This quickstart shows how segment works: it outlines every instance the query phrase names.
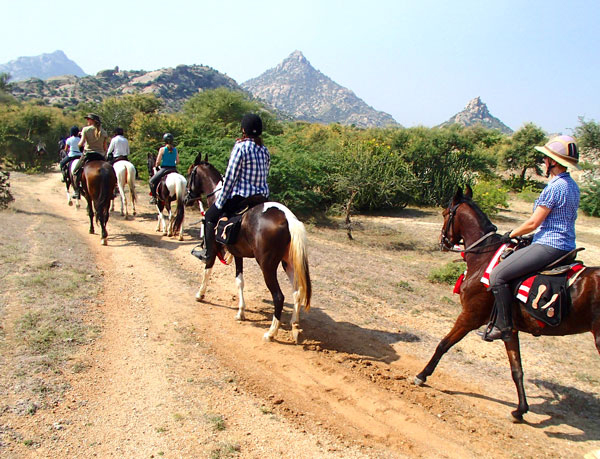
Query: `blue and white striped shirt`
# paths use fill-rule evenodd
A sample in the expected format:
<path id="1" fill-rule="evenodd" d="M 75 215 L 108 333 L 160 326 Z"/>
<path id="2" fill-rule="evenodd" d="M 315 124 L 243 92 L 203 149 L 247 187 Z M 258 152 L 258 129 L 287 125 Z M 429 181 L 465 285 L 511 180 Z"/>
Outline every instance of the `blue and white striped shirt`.
<path id="1" fill-rule="evenodd" d="M 268 149 L 264 146 L 259 146 L 251 139 L 244 139 L 236 143 L 231 153 L 227 169 L 225 175 L 222 190 L 215 203 L 217 208 L 222 209 L 227 200 L 236 195 L 247 197 L 260 194 L 268 198 L 269 192 L 267 178 L 270 167 L 270 155 Z"/>
<path id="2" fill-rule="evenodd" d="M 576 248 L 575 239 L 575 223 L 580 197 L 580 192 L 577 185 L 568 172 L 564 172 L 553 178 L 543 190 L 534 205 L 534 210 L 540 205 L 550 209 L 550 212 L 540 226 L 538 232 L 535 234 L 532 242 L 546 245 L 561 250 L 569 251 Z"/>

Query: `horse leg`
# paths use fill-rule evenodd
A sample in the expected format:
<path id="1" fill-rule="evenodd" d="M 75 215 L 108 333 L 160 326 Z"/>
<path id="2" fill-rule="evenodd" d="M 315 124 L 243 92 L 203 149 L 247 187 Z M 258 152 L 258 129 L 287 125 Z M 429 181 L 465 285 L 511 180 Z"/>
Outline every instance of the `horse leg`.
<path id="1" fill-rule="evenodd" d="M 428 376 L 432 374 L 441 358 L 451 347 L 464 338 L 467 333 L 477 328 L 485 322 L 485 318 L 477 318 L 479 320 L 473 320 L 476 319 L 463 312 L 461 312 L 450 332 L 442 339 L 438 345 L 434 354 L 424 369 L 415 377 L 414 384 L 421 387 L 426 381 Z"/>
<path id="2" fill-rule="evenodd" d="M 243 257 L 235 257 L 236 279 L 236 285 L 238 289 L 238 312 L 236 316 L 236 320 L 241 321 L 245 320 L 245 302 L 243 290 L 244 289 L 243 268 Z"/>
<path id="3" fill-rule="evenodd" d="M 511 368 L 512 378 L 516 386 L 518 395 L 518 409 L 511 412 L 513 418 L 513 422 L 523 422 L 523 414 L 529 411 L 529 407 L 527 403 L 523 381 L 523 373 L 518 332 L 513 330 L 512 337 L 505 345 Z"/>
<path id="4" fill-rule="evenodd" d="M 208 264 L 207 264 L 204 270 L 202 282 L 200 287 L 198 291 L 195 296 L 196 300 L 200 302 L 201 301 L 203 300 L 207 289 L 208 283 L 212 273 L 213 268 L 214 264 L 210 264 L 210 268 Z"/>
<path id="5" fill-rule="evenodd" d="M 67 203 L 70 206 L 74 205 L 69 191 L 70 187 L 68 180 L 66 184 Z"/>
<path id="6" fill-rule="evenodd" d="M 591 330 L 595 340 L 595 345 L 600 355 L 600 319 L 592 323 L 592 325 Z"/>
<path id="7" fill-rule="evenodd" d="M 133 216 L 136 216 L 135 199 L 135 189 L 133 184 L 133 189 L 131 184 L 129 184 L 129 188 L 131 201 L 132 205 L 133 213 L 132 211 Z"/>
<path id="8" fill-rule="evenodd" d="M 275 338 L 281 323 L 281 317 L 284 301 L 284 296 L 278 283 L 276 271 L 278 263 L 274 266 L 261 266 L 266 284 L 272 296 L 275 310 L 270 329 L 262 336 L 265 341 L 271 341 Z"/>
<path id="9" fill-rule="evenodd" d="M 163 229 L 164 227 L 166 232 L 166 223 L 164 220 L 163 210 L 164 206 L 162 202 L 157 200 L 156 209 L 157 207 L 158 213 L 158 222 L 156 230 L 158 232 L 162 231 L 162 227 Z"/>
<path id="10" fill-rule="evenodd" d="M 105 246 L 107 245 L 107 236 L 108 236 L 106 228 L 109 214 L 109 207 L 108 202 L 106 206 L 106 207 L 100 210 L 99 223 L 101 227 L 101 244 Z"/>
<path id="11" fill-rule="evenodd" d="M 87 207 L 88 215 L 90 220 L 90 224 L 89 233 L 91 234 L 95 234 L 94 226 L 93 221 L 94 215 L 93 204 L 87 194 L 86 195 Z"/>
<path id="12" fill-rule="evenodd" d="M 302 330 L 299 328 L 300 312 L 300 305 L 298 301 L 298 297 L 299 293 L 298 290 L 294 289 L 294 270 L 292 264 L 284 260 L 282 262 L 282 266 L 287 275 L 291 285 L 293 289 L 293 299 L 294 303 L 293 310 L 291 318 L 290 323 L 292 329 L 292 333 L 295 344 L 299 344 L 299 337 Z"/>
<path id="13" fill-rule="evenodd" d="M 125 216 L 126 220 L 128 216 L 128 214 L 127 201 L 122 182 L 118 182 L 118 187 L 121 203 L 121 216 Z"/>
<path id="14" fill-rule="evenodd" d="M 166 206 L 165 206 L 168 212 L 168 227 L 165 227 L 163 235 L 170 237 L 174 236 L 173 235 L 174 216 L 173 215 L 170 203 L 167 203 Z"/>

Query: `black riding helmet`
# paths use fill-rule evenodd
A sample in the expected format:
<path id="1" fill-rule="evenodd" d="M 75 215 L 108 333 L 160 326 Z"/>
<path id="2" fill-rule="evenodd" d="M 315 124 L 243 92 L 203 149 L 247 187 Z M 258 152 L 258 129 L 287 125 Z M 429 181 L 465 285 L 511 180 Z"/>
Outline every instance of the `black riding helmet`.
<path id="1" fill-rule="evenodd" d="M 174 142 L 174 138 L 172 134 L 168 133 L 165 133 L 163 137 L 164 142 L 168 144 L 172 144 Z"/>
<path id="2" fill-rule="evenodd" d="M 78 126 L 72 126 L 70 129 L 70 136 L 78 136 L 79 132 L 79 130 Z"/>
<path id="3" fill-rule="evenodd" d="M 254 137 L 262 135 L 263 126 L 261 118 L 257 115 L 252 113 L 248 113 L 242 118 L 241 126 L 245 133 L 249 136 Z"/>

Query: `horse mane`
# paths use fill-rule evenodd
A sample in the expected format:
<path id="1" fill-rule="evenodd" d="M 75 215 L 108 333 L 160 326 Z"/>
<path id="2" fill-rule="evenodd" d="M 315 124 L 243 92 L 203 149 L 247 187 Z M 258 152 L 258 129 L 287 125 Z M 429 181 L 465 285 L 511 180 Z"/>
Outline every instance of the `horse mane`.
<path id="1" fill-rule="evenodd" d="M 493 224 L 489 218 L 480 208 L 471 197 L 463 196 L 459 201 L 459 203 L 465 203 L 471 207 L 475 213 L 478 220 L 481 224 L 482 229 L 485 233 L 494 231 L 497 231 L 497 227 Z"/>

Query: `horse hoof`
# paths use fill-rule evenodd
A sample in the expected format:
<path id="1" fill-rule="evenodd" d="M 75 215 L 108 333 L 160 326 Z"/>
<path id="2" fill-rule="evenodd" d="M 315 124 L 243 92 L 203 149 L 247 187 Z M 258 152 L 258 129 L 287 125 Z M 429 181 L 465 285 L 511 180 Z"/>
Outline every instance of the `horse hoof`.
<path id="1" fill-rule="evenodd" d="M 235 318 L 237 320 L 235 321 L 240 321 L 240 322 L 245 320 L 245 315 L 242 313 L 238 313 Z"/>
<path id="2" fill-rule="evenodd" d="M 523 415 L 519 410 L 515 410 L 511 412 L 511 415 L 509 419 L 515 424 L 522 423 L 524 422 Z"/>
<path id="3" fill-rule="evenodd" d="M 294 342 L 297 346 L 298 343 L 299 345 L 300 339 L 301 330 L 297 328 L 293 328 L 292 330 L 292 334 Z"/>
<path id="4" fill-rule="evenodd" d="M 201 302 L 202 302 L 203 298 L 204 298 L 204 294 L 200 294 L 199 291 L 195 296 L 196 301 Z"/>
<path id="5" fill-rule="evenodd" d="M 421 378 L 417 376 L 414 380 L 414 384 L 417 386 L 421 386 L 425 383 L 426 379 L 421 379 Z"/>
<path id="6" fill-rule="evenodd" d="M 267 342 L 271 342 L 273 339 L 269 334 L 268 332 L 263 335 L 263 341 Z"/>
<path id="7" fill-rule="evenodd" d="M 93 230 L 89 230 L 89 234 L 95 234 L 95 231 Z"/>
<path id="8" fill-rule="evenodd" d="M 68 201 L 68 205 L 71 206 L 73 206 L 73 202 L 72 201 Z"/>
<path id="9" fill-rule="evenodd" d="M 101 238 L 101 243 L 102 245 L 107 246 L 107 239 L 103 238 L 102 240 Z"/>

